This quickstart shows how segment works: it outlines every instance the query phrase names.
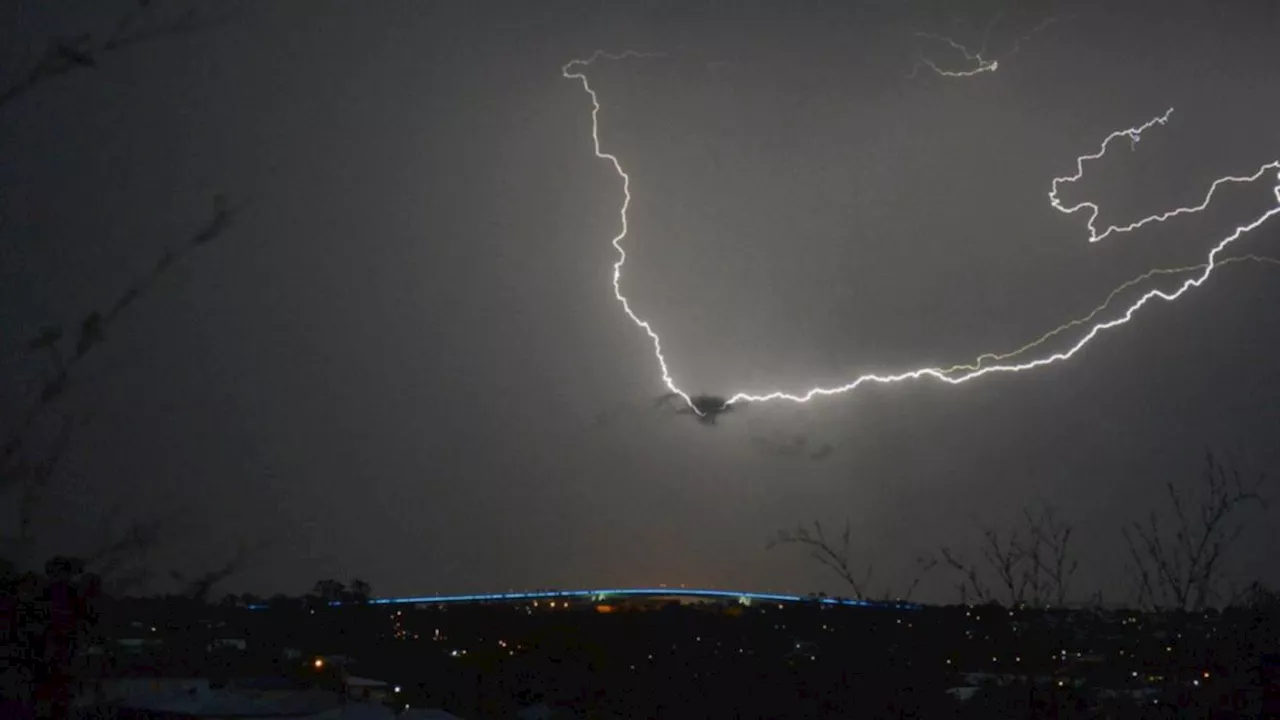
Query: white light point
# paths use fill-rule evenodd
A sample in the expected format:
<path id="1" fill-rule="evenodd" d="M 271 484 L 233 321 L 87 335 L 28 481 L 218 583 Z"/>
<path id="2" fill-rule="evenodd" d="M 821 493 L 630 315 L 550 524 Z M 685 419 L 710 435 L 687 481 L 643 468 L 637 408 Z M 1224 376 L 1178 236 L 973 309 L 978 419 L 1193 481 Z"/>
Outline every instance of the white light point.
<path id="1" fill-rule="evenodd" d="M 1150 216 L 1126 226 L 1113 226 L 1099 234 L 1093 225 L 1100 207 L 1093 203 L 1082 203 L 1067 209 L 1058 202 L 1056 194 L 1061 184 L 1074 182 L 1082 178 L 1084 161 L 1102 158 L 1112 140 L 1126 136 L 1135 144 L 1144 131 L 1158 124 L 1166 124 L 1171 110 L 1139 127 L 1115 132 L 1108 136 L 1097 153 L 1078 157 L 1076 175 L 1053 179 L 1049 199 L 1055 208 L 1068 214 L 1087 208 L 1091 211 L 1088 227 L 1090 243 L 1114 233 L 1128 232 L 1181 215 L 1200 212 L 1209 205 L 1217 188 L 1226 183 L 1247 183 L 1261 179 L 1269 170 L 1276 173 L 1276 184 L 1272 189 L 1275 205 L 1220 240 L 1209 252 L 1205 262 L 1195 266 L 1154 270 L 1127 282 L 1112 292 L 1104 303 L 1086 317 L 1068 323 L 1011 353 L 981 355 L 973 364 L 948 367 L 927 367 L 891 374 L 865 374 L 842 385 L 812 388 L 802 392 L 773 391 L 763 392 L 735 392 L 725 404 L 781 400 L 804 403 L 818 397 L 847 394 L 867 384 L 890 384 L 921 379 L 931 379 L 955 385 L 991 374 L 1024 372 L 1070 359 L 1100 334 L 1129 322 L 1139 310 L 1153 300 L 1174 301 L 1190 290 L 1203 284 L 1217 267 L 1247 259 L 1275 263 L 1274 259 L 1251 256 L 1219 259 L 1219 255 L 1232 243 L 1280 213 L 1280 160 L 1264 164 L 1251 176 L 1227 176 L 1214 181 L 1203 203 Z M 599 135 L 599 100 L 584 72 L 585 67 L 600 59 L 616 60 L 655 56 L 631 51 L 615 54 L 598 51 L 585 60 L 574 59 L 562 67 L 563 77 L 579 80 L 592 101 L 592 137 L 596 156 L 610 162 L 623 181 L 624 198 L 620 212 L 621 229 L 611 242 L 620 255 L 614 266 L 613 281 L 615 295 L 632 321 L 646 332 L 652 341 L 665 387 L 693 407 L 689 394 L 678 387 L 672 378 L 661 347 L 661 339 L 651 325 L 633 312 L 620 287 L 621 271 L 627 257 L 621 243 L 627 234 L 627 211 L 630 202 L 629 179 L 615 155 L 602 151 Z M 999 361 L 1023 354 L 1068 329 L 1088 324 L 1111 303 L 1120 292 L 1158 274 L 1174 274 L 1194 271 L 1195 275 L 1183 281 L 1172 291 L 1153 289 L 1142 294 L 1113 319 L 1088 325 L 1088 331 L 1065 350 L 1016 363 Z"/>

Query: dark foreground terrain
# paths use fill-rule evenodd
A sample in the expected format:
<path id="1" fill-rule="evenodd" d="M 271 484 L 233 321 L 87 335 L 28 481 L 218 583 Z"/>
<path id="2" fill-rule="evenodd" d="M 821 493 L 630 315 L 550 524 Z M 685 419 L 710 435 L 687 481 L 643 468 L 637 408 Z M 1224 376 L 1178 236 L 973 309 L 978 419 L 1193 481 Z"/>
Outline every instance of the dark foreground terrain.
<path id="1" fill-rule="evenodd" d="M 908 609 L 857 608 L 659 599 L 471 605 L 328 605 L 313 598 L 276 598 L 254 609 L 233 598 L 214 606 L 184 598 L 100 599 L 69 650 L 64 694 L 70 706 L 120 704 L 111 689 L 138 678 L 150 678 L 155 689 L 174 678 L 203 678 L 216 689 L 274 678 L 294 689 L 318 688 L 395 708 L 441 708 L 463 718 L 555 717 L 603 718 L 1034 717 L 1260 717 L 1277 712 L 1279 617 L 1272 603 L 1197 614 L 1160 614 L 1113 610 L 1039 610 L 978 606 Z M 27 688 L 49 688 L 51 674 L 31 649 L 48 646 L 49 606 L 37 601 L 7 607 L 7 699 Z"/>

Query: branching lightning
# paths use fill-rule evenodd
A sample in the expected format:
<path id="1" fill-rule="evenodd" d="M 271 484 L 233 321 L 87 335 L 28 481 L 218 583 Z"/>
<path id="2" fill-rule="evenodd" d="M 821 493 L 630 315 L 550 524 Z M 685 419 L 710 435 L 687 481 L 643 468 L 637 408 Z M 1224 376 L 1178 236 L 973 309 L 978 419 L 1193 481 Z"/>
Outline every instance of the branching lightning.
<path id="1" fill-rule="evenodd" d="M 864 374 L 840 386 L 811 388 L 802 392 L 773 391 L 763 392 L 735 392 L 724 404 L 781 400 L 803 403 L 815 398 L 849 393 L 867 384 L 890 384 L 926 378 L 956 385 L 990 374 L 1024 372 L 1070 359 L 1101 334 L 1129 322 L 1141 308 L 1155 300 L 1171 302 L 1204 283 L 1218 267 L 1247 260 L 1280 265 L 1278 260 L 1257 256 L 1219 257 L 1229 245 L 1280 213 L 1280 160 L 1264 164 L 1251 176 L 1228 176 L 1215 180 L 1200 205 L 1178 208 L 1143 218 L 1125 226 L 1111 226 L 1099 233 L 1094 225 L 1101 208 L 1096 203 L 1084 202 L 1065 208 L 1056 196 L 1061 185 L 1077 182 L 1083 175 L 1084 162 L 1103 158 L 1111 142 L 1125 136 L 1135 145 L 1145 130 L 1166 124 L 1172 109 L 1142 125 L 1110 134 L 1096 153 L 1076 158 L 1076 174 L 1053 179 L 1049 196 L 1052 207 L 1066 214 L 1089 210 L 1089 242 L 1096 242 L 1112 234 L 1129 232 L 1185 214 L 1197 213 L 1208 207 L 1219 187 L 1228 183 L 1252 183 L 1275 171 L 1274 206 L 1219 240 L 1208 254 L 1205 263 L 1193 266 L 1152 270 L 1130 280 L 1113 290 L 1103 303 L 1086 316 L 1060 326 L 1012 352 L 999 354 L 985 353 L 971 363 L 946 367 L 925 367 L 892 374 Z M 662 350 L 661 339 L 650 323 L 635 314 L 621 288 L 621 272 L 627 258 L 622 243 L 628 232 L 627 213 L 630 203 L 630 179 L 615 156 L 602 150 L 599 132 L 600 101 L 584 70 L 595 61 L 654 56 L 632 51 L 614 54 L 597 51 L 586 59 L 574 59 L 562 67 L 562 76 L 580 81 L 592 102 L 592 137 L 595 156 L 610 162 L 623 182 L 623 201 L 620 211 L 621 229 L 611 242 L 619 254 L 613 266 L 614 293 L 629 318 L 650 336 L 664 385 L 697 412 L 690 395 L 677 386 Z M 1192 273 L 1172 290 L 1151 289 L 1142 294 L 1115 317 L 1104 321 L 1096 321 L 1122 293 L 1158 275 L 1176 275 Z M 1018 362 L 1011 362 L 1069 330 L 1086 327 L 1087 331 L 1065 349 Z"/>
<path id="2" fill-rule="evenodd" d="M 983 73 L 996 71 L 999 67 L 999 60 L 987 60 L 983 58 L 986 45 L 985 40 L 982 49 L 976 52 L 971 51 L 965 46 L 951 38 L 934 34 L 918 32 L 915 37 L 940 41 L 961 52 L 966 60 L 974 64 L 971 69 L 958 71 L 945 70 L 941 68 L 921 50 L 919 50 L 918 60 L 907 77 L 914 78 L 922 66 L 928 68 L 938 75 L 945 77 L 970 77 Z"/>
<path id="3" fill-rule="evenodd" d="M 630 180 L 616 156 L 603 152 L 599 134 L 599 114 L 601 107 L 597 93 L 591 86 L 583 69 L 600 59 L 619 60 L 630 58 L 642 58 L 661 57 L 662 53 L 643 53 L 629 50 L 614 55 L 598 50 L 585 60 L 574 59 L 562 66 L 562 74 L 565 78 L 579 80 L 592 101 L 591 126 L 594 153 L 599 158 L 609 161 L 623 181 L 623 192 L 624 198 L 620 211 L 621 228 L 619 232 L 611 241 L 618 254 L 618 258 L 613 266 L 613 285 L 615 297 L 621 304 L 628 317 L 648 335 L 653 344 L 654 352 L 659 364 L 663 382 L 668 391 L 681 397 L 691 409 L 697 410 L 688 394 L 677 386 L 671 375 L 661 347 L 661 340 L 649 322 L 641 318 L 633 311 L 627 298 L 621 291 L 621 270 L 627 258 L 626 252 L 621 243 L 628 231 L 628 219 L 627 212 L 631 201 Z"/>
<path id="4" fill-rule="evenodd" d="M 1163 114 L 1140 126 L 1111 133 L 1103 142 L 1097 153 L 1077 158 L 1077 171 L 1074 175 L 1054 178 L 1048 195 L 1052 206 L 1065 214 L 1071 214 L 1086 209 L 1090 212 L 1087 224 L 1090 243 L 1097 242 L 1113 234 L 1132 232 L 1148 224 L 1162 222 L 1179 215 L 1197 213 L 1207 209 L 1220 185 L 1231 183 L 1256 183 L 1267 171 L 1276 168 L 1275 162 L 1264 164 L 1251 176 L 1225 176 L 1214 181 L 1200 204 L 1193 206 L 1181 207 L 1144 218 L 1124 226 L 1111 225 L 1099 233 L 1095 224 L 1101 208 L 1093 202 L 1082 202 L 1070 207 L 1063 206 L 1058 196 L 1060 185 L 1077 182 L 1083 175 L 1085 161 L 1099 159 L 1104 156 L 1110 143 L 1122 137 L 1127 137 L 1133 147 L 1140 141 L 1143 132 L 1157 125 L 1165 125 L 1173 112 L 1171 108 Z"/>
<path id="5" fill-rule="evenodd" d="M 979 370 L 986 361 L 1001 361 L 1011 359 L 1043 345 L 1055 337 L 1069 330 L 1086 325 L 1110 307 L 1112 302 L 1126 291 L 1158 276 L 1170 276 L 1203 271 L 1210 266 L 1207 262 L 1194 265 L 1169 268 L 1161 268 L 1150 270 L 1123 283 L 1110 292 L 1106 299 L 1088 314 L 1059 326 L 1030 342 L 1010 352 L 997 354 L 991 353 L 980 355 L 973 363 L 953 366 L 943 371 L 947 374 L 953 374 L 968 370 Z M 1251 262 L 1273 266 L 1280 268 L 1280 259 L 1252 254 L 1223 258 L 1215 264 L 1219 268 L 1240 262 Z"/>
<path id="6" fill-rule="evenodd" d="M 973 51 L 966 46 L 949 37 L 931 33 L 918 32 L 913 35 L 917 38 L 931 40 L 943 43 L 960 52 L 965 59 L 972 67 L 966 70 L 944 70 L 925 54 L 921 47 L 917 47 L 918 60 L 906 77 L 914 78 L 922 67 L 926 67 L 939 76 L 955 78 L 970 77 L 989 72 L 993 72 L 999 69 L 999 60 L 986 58 L 991 32 L 1002 18 L 1002 14 L 997 14 L 984 30 L 982 43 L 979 50 Z M 1057 22 L 1057 18 L 1049 17 L 1024 35 L 1016 39 L 1012 47 L 1005 57 L 1011 57 L 1020 51 L 1022 43 L 1027 41 L 1053 23 Z"/>

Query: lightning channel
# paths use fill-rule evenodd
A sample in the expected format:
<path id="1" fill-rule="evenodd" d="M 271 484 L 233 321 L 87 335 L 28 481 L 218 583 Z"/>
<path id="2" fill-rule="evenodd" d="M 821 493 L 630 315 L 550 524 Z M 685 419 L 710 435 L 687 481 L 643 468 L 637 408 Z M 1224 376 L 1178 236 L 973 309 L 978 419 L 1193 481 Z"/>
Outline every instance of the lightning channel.
<path id="1" fill-rule="evenodd" d="M 1089 243 L 1098 242 L 1114 234 L 1128 233 L 1153 223 L 1163 222 L 1176 216 L 1201 212 L 1210 205 L 1218 188 L 1228 183 L 1243 184 L 1256 182 L 1270 169 L 1274 168 L 1275 163 L 1265 164 L 1250 176 L 1227 176 L 1217 179 L 1211 184 L 1202 201 L 1197 205 L 1181 207 L 1146 217 L 1127 225 L 1112 225 L 1100 231 L 1095 227 L 1101 208 L 1094 202 L 1082 202 L 1070 207 L 1064 206 L 1058 194 L 1062 185 L 1078 182 L 1084 174 L 1084 162 L 1102 158 L 1112 142 L 1121 138 L 1129 138 L 1132 147 L 1136 147 L 1144 132 L 1158 125 L 1165 125 L 1174 111 L 1172 107 L 1163 114 L 1139 126 L 1114 132 L 1108 135 L 1097 152 L 1077 158 L 1076 174 L 1054 178 L 1048 195 L 1052 206 L 1065 214 L 1072 214 L 1087 209 L 1089 216 L 1086 226 L 1089 232 Z"/>
<path id="2" fill-rule="evenodd" d="M 635 313 L 621 288 L 621 274 L 628 255 L 621 244 L 628 232 L 628 211 L 631 201 L 630 178 L 615 155 L 603 151 L 599 131 L 599 115 L 601 108 L 598 95 L 591 85 L 585 71 L 587 67 L 602 59 L 618 61 L 630 58 L 638 59 L 664 57 L 664 53 L 640 52 L 629 50 L 613 54 L 598 50 L 586 59 L 574 59 L 561 67 L 562 77 L 579 81 L 592 102 L 591 127 L 594 154 L 597 158 L 608 161 L 622 180 L 624 198 L 619 212 L 621 225 L 618 234 L 610 241 L 619 255 L 613 266 L 612 283 L 615 297 L 628 317 L 647 334 L 653 344 L 654 352 L 659 364 L 662 381 L 668 391 L 681 397 L 689 407 L 698 412 L 689 395 L 677 386 L 671 374 L 662 350 L 661 339 L 650 323 Z"/>
<path id="3" fill-rule="evenodd" d="M 913 33 L 916 38 L 932 40 L 943 43 L 960 52 L 972 67 L 966 70 L 944 70 L 925 54 L 923 48 L 917 45 L 917 62 L 907 75 L 908 79 L 915 77 L 921 68 L 925 67 L 942 77 L 959 78 L 970 77 L 998 70 L 1000 66 L 1000 61 L 986 58 L 991 32 L 1004 16 L 998 13 L 984 29 L 982 44 L 979 50 L 974 51 L 950 37 L 932 33 L 919 32 Z M 1016 39 L 1010 51 L 1004 55 L 1006 59 L 1018 53 L 1022 44 L 1059 20 L 1055 17 L 1049 17 L 1022 36 Z"/>
<path id="4" fill-rule="evenodd" d="M 1159 276 L 1180 275 L 1205 270 L 1208 266 L 1208 262 L 1194 265 L 1150 270 L 1126 281 L 1111 291 L 1105 300 L 1086 315 L 1063 324 L 1044 334 L 1038 338 L 1012 351 L 998 354 L 988 353 L 979 356 L 973 363 L 953 366 L 943 371 L 948 374 L 958 373 L 962 371 L 980 369 L 984 362 L 991 361 L 999 362 L 1023 355 L 1069 330 L 1086 325 L 1108 309 L 1113 301 L 1126 291 L 1151 279 Z M 1250 262 L 1272 266 L 1280 268 L 1280 259 L 1252 254 L 1223 258 L 1217 264 L 1218 268 L 1237 263 Z"/>
<path id="5" fill-rule="evenodd" d="M 816 397 L 846 394 L 866 384 L 888 384 L 927 378 L 957 385 L 989 374 L 1023 372 L 1070 359 L 1100 334 L 1129 322 L 1139 310 L 1153 300 L 1174 301 L 1186 292 L 1203 284 L 1218 266 L 1217 255 L 1242 236 L 1255 229 L 1280 212 L 1280 172 L 1277 172 L 1275 191 L 1276 205 L 1249 223 L 1237 227 L 1234 232 L 1219 241 L 1210 252 L 1207 261 L 1199 273 L 1183 282 L 1173 291 L 1151 290 L 1142 295 L 1125 310 L 1123 314 L 1112 320 L 1095 324 L 1075 343 L 1065 350 L 1024 362 L 987 365 L 957 373 L 945 368 L 922 368 L 895 374 L 866 374 L 843 385 L 829 388 L 815 387 L 798 394 L 780 391 L 757 394 L 739 392 L 729 398 L 725 404 L 782 400 L 804 403 Z M 1280 162 L 1272 163 L 1273 169 L 1280 171 Z"/>
<path id="6" fill-rule="evenodd" d="M 914 37 L 937 40 L 944 43 L 961 52 L 965 59 L 975 64 L 972 69 L 959 71 L 945 70 L 940 67 L 921 50 L 918 51 L 918 61 L 906 77 L 914 78 L 922 66 L 928 68 L 938 75 L 945 77 L 972 77 L 983 73 L 996 71 L 999 67 L 999 60 L 987 60 L 982 57 L 985 50 L 985 40 L 983 48 L 976 52 L 971 51 L 965 46 L 951 38 L 931 33 L 916 32 Z"/>
<path id="7" fill-rule="evenodd" d="M 1087 316 L 1074 320 L 1009 353 L 980 355 L 974 363 L 947 367 L 924 367 L 891 374 L 864 374 L 840 386 L 814 387 L 799 393 L 780 390 L 761 392 L 738 391 L 725 400 L 725 406 L 746 402 L 789 401 L 803 404 L 815 398 L 847 394 L 865 385 L 888 384 L 927 379 L 957 385 L 992 374 L 1024 372 L 1071 359 L 1097 337 L 1130 321 L 1141 309 L 1154 301 L 1172 302 L 1207 281 L 1217 268 L 1246 260 L 1279 264 L 1275 259 L 1256 256 L 1218 257 L 1232 244 L 1280 213 L 1280 161 L 1268 162 L 1250 176 L 1228 176 L 1214 180 L 1202 204 L 1179 208 L 1143 218 L 1126 226 L 1112 226 L 1099 233 L 1094 225 L 1101 207 L 1088 201 L 1066 208 L 1056 197 L 1060 185 L 1077 182 L 1084 175 L 1084 162 L 1102 158 L 1113 141 L 1126 136 L 1135 145 L 1146 130 L 1167 123 L 1173 108 L 1142 125 L 1109 134 L 1096 153 L 1076 157 L 1076 174 L 1053 179 L 1049 196 L 1052 207 L 1066 214 L 1089 210 L 1088 231 L 1091 244 L 1113 233 L 1127 232 L 1207 209 L 1219 187 L 1228 183 L 1251 183 L 1274 171 L 1276 184 L 1272 187 L 1275 205 L 1219 240 L 1211 249 L 1204 263 L 1188 267 L 1156 269 L 1132 279 L 1112 291 L 1103 303 Z M 616 156 L 603 151 L 599 131 L 600 99 L 586 76 L 586 68 L 598 60 L 652 57 L 656 54 L 631 51 L 614 54 L 597 51 L 585 59 L 575 59 L 561 67 L 563 77 L 579 81 L 592 101 L 592 138 L 595 157 L 609 162 L 622 180 L 624 197 L 620 212 L 621 229 L 611 242 L 619 254 L 613 266 L 614 293 L 629 318 L 650 337 L 665 387 L 701 415 L 688 393 L 677 386 L 662 350 L 661 340 L 651 323 L 637 316 L 621 289 L 621 273 L 627 257 L 622 243 L 628 232 L 627 213 L 630 203 L 630 179 Z M 1094 322 L 1122 292 L 1156 276 L 1194 273 L 1171 290 L 1153 289 L 1144 292 L 1117 316 L 1107 321 Z M 1010 362 L 1070 329 L 1087 326 L 1087 331 L 1066 349 L 1018 362 Z"/>

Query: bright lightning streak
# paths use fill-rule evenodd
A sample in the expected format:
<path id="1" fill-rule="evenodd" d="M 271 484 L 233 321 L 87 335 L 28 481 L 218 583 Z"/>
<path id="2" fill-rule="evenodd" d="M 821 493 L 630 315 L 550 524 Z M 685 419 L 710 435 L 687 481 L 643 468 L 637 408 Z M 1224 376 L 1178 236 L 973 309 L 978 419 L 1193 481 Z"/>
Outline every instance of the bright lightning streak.
<path id="1" fill-rule="evenodd" d="M 1208 263 L 1179 267 L 1153 269 L 1123 283 L 1110 292 L 1107 298 L 1087 315 L 1068 322 L 1054 329 L 1013 351 L 999 354 L 982 354 L 973 364 L 957 365 L 946 369 L 943 373 L 950 374 L 957 373 L 963 370 L 978 370 L 985 361 L 1000 361 L 1019 356 L 1042 345 L 1053 338 L 1073 328 L 1085 325 L 1107 309 L 1115 299 L 1125 291 L 1157 276 L 1183 274 L 1195 271 L 1202 271 L 1208 267 Z M 1219 268 L 1231 264 L 1243 262 L 1253 262 L 1280 267 L 1280 259 L 1250 254 L 1222 259 L 1216 264 Z"/>
<path id="2" fill-rule="evenodd" d="M 959 384 L 992 373 L 1020 372 L 1070 359 L 1101 333 L 1129 322 L 1137 311 L 1153 299 L 1173 301 L 1190 289 L 1202 285 L 1218 265 L 1217 255 L 1230 244 L 1246 233 L 1255 229 L 1280 212 L 1280 173 L 1278 171 L 1274 191 L 1277 205 L 1246 225 L 1240 226 L 1230 235 L 1220 241 L 1210 253 L 1201 273 L 1185 281 L 1173 292 L 1151 290 L 1141 296 L 1118 318 L 1092 326 L 1086 334 L 1067 350 L 1020 363 L 991 365 L 954 375 L 951 369 L 925 368 L 889 375 L 867 374 L 844 385 L 830 388 L 816 387 L 800 394 L 777 391 L 762 394 L 738 393 L 729 398 L 727 405 L 739 402 L 762 402 L 770 400 L 789 400 L 795 402 L 807 402 L 815 397 L 842 394 L 852 391 L 867 383 L 888 384 L 917 379 L 930 378 L 953 384 Z M 1280 170 L 1280 163 L 1272 163 L 1273 169 Z"/>
<path id="3" fill-rule="evenodd" d="M 627 298 L 621 291 L 621 270 L 628 257 L 621 243 L 628 231 L 628 210 L 631 200 L 630 179 L 615 155 L 603 152 L 599 134 L 599 114 L 601 107 L 597 93 L 591 86 L 583 69 L 600 59 L 619 60 L 630 58 L 642 58 L 661 57 L 662 53 L 643 53 L 629 50 L 614 55 L 598 50 L 585 60 L 575 59 L 562 66 L 562 74 L 565 78 L 579 80 L 592 102 L 591 122 L 594 155 L 599 158 L 609 161 L 623 181 L 623 192 L 624 198 L 620 211 L 621 229 L 611 242 L 618 253 L 618 258 L 613 266 L 613 285 L 615 297 L 621 304 L 628 317 L 647 334 L 653 343 L 655 355 L 659 363 L 663 383 L 669 391 L 681 397 L 689 407 L 698 412 L 689 395 L 678 387 L 671 375 L 661 347 L 661 340 L 648 321 L 641 318 L 633 311 Z"/>
<path id="4" fill-rule="evenodd" d="M 1055 195 L 1060 184 L 1078 181 L 1082 177 L 1084 161 L 1100 159 L 1113 139 L 1126 136 L 1135 144 L 1144 131 L 1157 124 L 1166 124 L 1171 110 L 1139 127 L 1115 132 L 1108 136 L 1097 153 L 1078 157 L 1076 175 L 1053 179 L 1050 201 L 1055 208 L 1067 214 L 1086 208 L 1092 210 L 1089 222 L 1090 242 L 1095 242 L 1114 232 L 1126 232 L 1154 223 L 1160 223 L 1179 215 L 1199 212 L 1209 205 L 1217 188 L 1224 183 L 1244 183 L 1256 181 L 1269 171 L 1276 172 L 1275 206 L 1220 240 L 1209 253 L 1205 263 L 1192 267 L 1154 270 L 1125 283 L 1110 294 L 1105 302 L 1086 317 L 1066 324 L 1013 352 L 1000 355 L 984 354 L 973 364 L 947 368 L 927 367 L 894 374 L 866 374 L 842 385 L 831 387 L 815 387 L 801 393 L 774 391 L 762 393 L 736 392 L 724 404 L 781 400 L 805 403 L 816 397 L 845 394 L 867 384 L 890 384 L 926 378 L 956 385 L 990 374 L 1023 372 L 1070 359 L 1100 334 L 1129 322 L 1141 308 L 1156 299 L 1172 302 L 1191 289 L 1202 285 L 1218 267 L 1244 259 L 1273 262 L 1270 258 L 1217 258 L 1226 247 L 1280 213 L 1280 160 L 1267 163 L 1251 176 L 1243 177 L 1228 176 L 1214 181 L 1203 203 L 1198 206 L 1181 208 L 1144 218 L 1128 226 L 1111 227 L 1099 235 L 1093 225 L 1100 208 L 1095 203 L 1084 203 L 1068 208 L 1061 206 Z M 650 324 L 633 313 L 620 287 L 621 270 L 627 256 L 620 242 L 628 235 L 627 212 L 630 202 L 630 179 L 615 156 L 602 150 L 599 135 L 599 100 L 582 69 L 600 59 L 619 59 L 652 56 L 631 51 L 613 55 L 598 51 L 585 60 L 574 59 L 562 67 L 563 77 L 579 80 L 592 101 L 592 137 L 595 156 L 610 162 L 623 181 L 624 199 L 620 212 L 622 230 L 611 240 L 620 257 L 614 265 L 613 280 L 615 295 L 632 321 L 650 336 L 665 386 L 698 412 L 688 394 L 676 385 L 661 349 L 661 340 Z M 1119 317 L 1091 325 L 1086 333 L 1067 349 L 1037 358 L 1015 363 L 997 362 L 1023 354 L 1070 328 L 1086 325 L 1107 307 L 1120 292 L 1156 275 L 1189 272 L 1199 270 L 1195 276 L 1185 280 L 1173 291 L 1149 290 L 1129 305 Z M 986 360 L 995 360 L 997 364 L 983 365 Z"/>
<path id="5" fill-rule="evenodd" d="M 1089 242 L 1097 242 L 1113 234 L 1127 233 L 1152 223 L 1162 222 L 1179 215 L 1197 213 L 1207 208 L 1212 201 L 1215 193 L 1220 186 L 1227 183 L 1254 183 L 1270 169 L 1275 168 L 1275 162 L 1262 165 L 1252 176 L 1227 176 L 1214 180 L 1200 205 L 1181 207 L 1144 218 L 1131 224 L 1120 226 L 1113 225 L 1100 232 L 1096 228 L 1095 224 L 1100 211 L 1099 205 L 1091 202 L 1082 202 L 1070 207 L 1063 206 L 1058 196 L 1060 185 L 1077 182 L 1084 173 L 1084 161 L 1100 159 L 1105 153 L 1110 142 L 1126 136 L 1134 147 L 1140 141 L 1142 133 L 1154 126 L 1166 124 L 1174 109 L 1170 108 L 1162 115 L 1140 126 L 1111 133 L 1103 142 L 1097 153 L 1077 158 L 1077 171 L 1074 175 L 1054 178 L 1048 195 L 1052 206 L 1065 214 L 1072 214 L 1083 209 L 1090 210 L 1087 225 L 1089 232 Z"/>

